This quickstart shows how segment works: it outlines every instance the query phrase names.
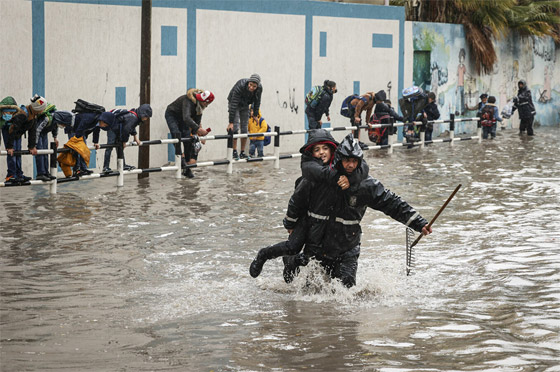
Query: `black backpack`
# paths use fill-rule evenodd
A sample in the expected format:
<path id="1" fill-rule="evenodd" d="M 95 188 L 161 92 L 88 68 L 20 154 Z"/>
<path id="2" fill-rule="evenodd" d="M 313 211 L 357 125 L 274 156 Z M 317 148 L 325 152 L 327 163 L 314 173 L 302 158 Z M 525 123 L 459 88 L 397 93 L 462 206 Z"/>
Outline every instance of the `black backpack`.
<path id="1" fill-rule="evenodd" d="M 494 117 L 494 106 L 491 106 L 487 104 L 482 108 L 481 113 L 481 124 L 484 126 L 492 126 L 496 121 Z"/>
<path id="2" fill-rule="evenodd" d="M 72 111 L 72 112 L 77 113 L 95 113 L 99 114 L 104 112 L 106 111 L 104 107 L 93 103 L 91 103 L 81 99 L 78 99 L 75 103 L 75 107 Z"/>

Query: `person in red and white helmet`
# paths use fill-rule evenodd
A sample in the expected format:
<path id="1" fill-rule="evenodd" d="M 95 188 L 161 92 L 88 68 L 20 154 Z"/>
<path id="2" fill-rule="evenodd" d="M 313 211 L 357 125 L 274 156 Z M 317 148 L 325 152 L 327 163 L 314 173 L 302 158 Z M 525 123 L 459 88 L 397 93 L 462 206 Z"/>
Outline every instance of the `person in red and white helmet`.
<path id="1" fill-rule="evenodd" d="M 214 99 L 214 95 L 211 91 L 192 88 L 187 91 L 187 94 L 179 97 L 166 108 L 165 115 L 166 121 L 171 134 L 177 138 L 188 138 L 195 135 L 200 136 L 206 136 L 208 131 L 202 128 L 201 123 L 203 112 L 206 108 Z M 183 142 L 183 149 L 181 165 L 184 170 L 184 175 L 190 178 L 194 177 L 191 168 L 185 167 L 189 164 L 196 163 L 197 154 L 195 145 L 196 141 L 192 140 Z"/>

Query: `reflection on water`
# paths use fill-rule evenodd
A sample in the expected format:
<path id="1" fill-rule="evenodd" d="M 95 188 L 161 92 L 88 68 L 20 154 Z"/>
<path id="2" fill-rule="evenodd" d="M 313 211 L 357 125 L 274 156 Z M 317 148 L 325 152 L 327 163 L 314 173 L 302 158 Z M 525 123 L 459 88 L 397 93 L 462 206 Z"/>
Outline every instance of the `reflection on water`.
<path id="1" fill-rule="evenodd" d="M 223 166 L 196 170 L 196 179 L 176 181 L 171 175 L 153 174 L 147 179 L 126 178 L 124 188 L 117 189 L 111 179 L 61 184 L 53 197 L 44 187 L 2 189 L 0 226 L 0 371 L 47 370 L 113 371 L 117 370 L 246 371 L 274 370 L 361 371 L 475 370 L 496 371 L 559 371 L 560 349 L 560 170 L 559 129 L 543 128 L 532 139 L 522 138 L 511 132 L 500 132 L 498 140 L 429 146 L 425 150 L 396 151 L 392 156 L 379 151 L 366 154 L 373 175 L 416 207 L 429 220 L 459 182 L 464 186 L 435 224 L 434 234 L 421 240 L 416 250 L 417 262 L 411 277 L 404 276 L 404 227 L 378 212 L 368 210 L 362 224 L 364 234 L 357 286 L 349 291 L 336 282 L 326 282 L 312 264 L 289 286 L 282 281 L 280 260 L 267 263 L 260 278 L 251 279 L 247 267 L 258 249 L 287 237 L 281 222 L 299 170 L 299 160 L 283 160 L 279 171 L 267 163 L 234 166 L 234 175 L 226 175 Z"/>

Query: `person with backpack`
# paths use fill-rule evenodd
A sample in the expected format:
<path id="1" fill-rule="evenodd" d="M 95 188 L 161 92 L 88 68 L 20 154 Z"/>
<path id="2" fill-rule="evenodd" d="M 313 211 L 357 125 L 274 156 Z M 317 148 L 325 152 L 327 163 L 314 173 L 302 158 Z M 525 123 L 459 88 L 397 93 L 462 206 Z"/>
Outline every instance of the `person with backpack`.
<path id="1" fill-rule="evenodd" d="M 355 135 L 362 150 L 367 150 L 368 146 L 360 141 L 360 127 L 362 123 L 361 113 L 366 110 L 366 123 L 369 121 L 372 113 L 375 102 L 375 92 L 368 92 L 362 95 L 355 95 L 348 103 L 348 116 L 352 125 L 358 128 L 355 132 Z"/>
<path id="2" fill-rule="evenodd" d="M 1 114 L 0 121 L 0 130 L 7 150 L 8 148 L 7 144 L 10 140 L 12 143 L 12 147 L 16 150 L 21 150 L 21 138 L 14 141 L 9 132 L 12 120 L 16 115 L 21 114 L 25 115 L 24 111 L 18 106 L 16 100 L 11 96 L 6 96 L 0 103 L 0 110 Z M 12 156 L 9 152 L 6 157 L 7 169 L 7 174 L 5 180 L 6 184 L 18 184 L 22 182 L 28 181 L 32 178 L 23 176 L 23 173 L 21 163 L 21 156 L 14 156 L 12 151 Z"/>
<path id="3" fill-rule="evenodd" d="M 383 146 L 388 144 L 388 136 L 391 131 L 391 127 L 371 128 L 372 125 L 379 124 L 391 124 L 390 107 L 385 103 L 386 99 L 386 94 L 383 89 L 375 94 L 375 107 L 374 112 L 368 124 L 371 127 L 368 131 L 368 136 L 370 140 L 377 145 Z"/>
<path id="4" fill-rule="evenodd" d="M 512 110 L 512 114 L 517 110 L 519 110 L 520 125 L 519 130 L 519 135 L 523 134 L 526 130 L 528 136 L 534 136 L 533 124 L 535 114 L 536 116 L 536 111 L 532 99 L 531 91 L 527 87 L 526 81 L 521 79 L 518 83 L 518 91 L 517 95 L 514 99 L 514 105 Z"/>
<path id="5" fill-rule="evenodd" d="M 308 92 L 305 99 L 306 107 L 305 111 L 308 121 L 308 125 L 309 129 L 320 129 L 322 126 L 322 116 L 326 115 L 328 121 L 332 120 L 330 119 L 329 109 L 333 99 L 333 95 L 337 92 L 336 82 L 325 79 L 323 86 L 314 86 L 312 90 Z"/>
<path id="6" fill-rule="evenodd" d="M 490 96 L 485 104 L 479 112 L 479 116 L 481 120 L 482 132 L 483 130 L 482 137 L 484 139 L 488 139 L 489 134 L 493 140 L 496 136 L 497 121 L 502 122 L 503 120 L 500 116 L 498 108 L 496 104 L 496 97 Z"/>
<path id="7" fill-rule="evenodd" d="M 36 129 L 38 116 L 46 109 L 47 105 L 46 99 L 36 94 L 30 100 L 29 106 L 21 105 L 19 109 L 3 127 L 3 131 L 8 135 L 5 138 L 5 146 L 9 156 L 13 156 L 15 151 L 21 150 L 21 138 L 26 132 L 28 135 L 28 149 L 32 155 L 37 155 L 37 134 Z M 6 182 L 15 183 L 28 182 L 32 178 L 24 176 L 21 164 L 21 155 L 17 155 L 12 158 L 13 162 L 11 172 L 9 166 Z"/>
<path id="8" fill-rule="evenodd" d="M 73 127 L 71 133 L 74 136 L 68 141 L 72 141 L 74 137 L 79 141 L 82 141 L 87 148 L 86 138 L 91 134 L 93 143 L 96 150 L 100 149 L 99 140 L 99 136 L 102 126 L 98 124 L 102 117 L 105 118 L 105 122 L 109 123 L 109 125 L 113 125 L 114 119 L 114 115 L 109 112 L 83 112 L 83 111 L 76 114 Z M 88 167 L 89 161 L 87 163 L 82 156 L 78 153 L 75 165 L 73 169 L 73 175 L 79 177 L 93 173 Z M 104 115 L 106 114 L 112 114 L 110 115 Z"/>
<path id="9" fill-rule="evenodd" d="M 432 141 L 433 123 L 429 123 L 431 121 L 437 120 L 440 118 L 440 114 L 436 102 L 435 104 L 436 97 L 434 92 L 429 92 L 427 96 L 428 98 L 428 104 L 424 107 L 423 111 L 423 115 L 424 119 L 428 122 L 426 125 L 425 134 L 425 141 Z"/>
<path id="10" fill-rule="evenodd" d="M 248 123 L 248 129 L 249 133 L 265 133 L 268 129 L 268 125 L 266 121 L 262 116 L 260 110 L 256 116 L 253 114 L 253 110 L 251 108 L 251 116 Z M 249 156 L 254 158 L 256 151 L 259 157 L 263 157 L 264 155 L 263 151 L 264 147 L 265 136 L 253 136 L 255 137 L 250 137 Z"/>
<path id="11" fill-rule="evenodd" d="M 113 126 L 107 130 L 107 144 L 117 144 L 120 140 L 123 144 L 125 148 L 131 134 L 139 147 L 142 143 L 139 139 L 136 127 L 144 122 L 148 121 L 152 116 L 152 107 L 148 104 L 141 104 L 138 108 L 129 110 L 123 109 L 116 109 L 111 111 L 115 116 L 115 122 Z M 113 147 L 107 147 L 104 155 L 103 172 L 108 173 L 112 172 L 110 165 L 110 160 Z M 123 153 L 124 170 L 131 170 L 136 167 L 126 164 Z"/>
<path id="12" fill-rule="evenodd" d="M 165 113 L 165 118 L 170 132 L 174 137 L 181 138 L 190 138 L 194 136 L 206 136 L 208 132 L 201 126 L 201 122 L 204 110 L 212 103 L 215 97 L 213 93 L 207 90 L 192 88 L 187 90 L 186 94 L 179 97 L 173 102 L 167 106 Z M 189 164 L 196 162 L 196 152 L 194 140 L 183 141 L 183 151 L 181 157 L 181 165 L 184 175 L 189 178 L 194 178 L 193 169 L 185 167 Z"/>
<path id="13" fill-rule="evenodd" d="M 227 98 L 228 102 L 229 123 L 227 127 L 228 132 L 233 131 L 233 134 L 238 134 L 240 130 L 244 134 L 248 132 L 249 106 L 252 106 L 254 114 L 258 113 L 260 109 L 261 99 L 263 88 L 261 84 L 261 80 L 259 74 L 252 74 L 248 79 L 241 79 L 237 81 L 230 91 Z M 237 139 L 233 139 L 233 159 L 238 160 L 241 158 L 247 158 L 245 150 L 247 138 L 241 138 L 241 145 L 240 152 L 237 151 Z"/>
<path id="14" fill-rule="evenodd" d="M 423 110 L 428 102 L 427 96 L 420 87 L 412 86 L 402 90 L 403 97 L 399 99 L 399 105 L 405 121 L 408 125 L 403 125 L 403 136 L 409 145 L 408 148 L 413 147 L 412 143 L 419 141 L 420 133 L 420 127 L 413 124 L 413 122 L 423 120 Z"/>
<path id="15" fill-rule="evenodd" d="M 48 133 L 52 133 L 53 140 L 57 149 L 59 144 L 57 137 L 58 133 L 58 126 L 53 121 L 52 116 L 55 111 L 56 113 L 56 105 L 49 103 L 47 103 L 46 109 L 38 116 L 36 129 L 37 145 L 37 149 L 49 149 Z M 55 179 L 56 177 L 50 175 L 49 168 L 49 155 L 37 155 L 35 158 L 37 173 L 36 180 L 47 181 Z"/>

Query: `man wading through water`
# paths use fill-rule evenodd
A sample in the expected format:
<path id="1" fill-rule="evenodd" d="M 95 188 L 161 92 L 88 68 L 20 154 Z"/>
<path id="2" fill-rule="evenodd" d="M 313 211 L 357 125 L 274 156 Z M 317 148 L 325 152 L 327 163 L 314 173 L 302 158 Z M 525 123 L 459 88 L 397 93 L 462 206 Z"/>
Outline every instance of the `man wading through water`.
<path id="1" fill-rule="evenodd" d="M 284 257 L 284 280 L 289 283 L 299 271 L 299 266 L 306 266 L 310 259 L 316 259 L 331 278 L 340 280 L 347 287 L 355 286 L 360 248 L 361 227 L 360 223 L 368 207 L 382 212 L 396 220 L 425 235 L 431 234 L 432 230 L 427 221 L 407 203 L 398 196 L 384 187 L 379 181 L 371 177 L 363 169 L 366 165 L 363 159 L 363 152 L 353 134 L 348 134 L 338 147 L 335 154 L 334 167 L 338 174 L 353 178 L 357 176 L 357 183 L 351 183 L 349 188 L 343 191 L 339 187 L 328 182 L 313 182 L 303 178 L 296 188 L 289 202 L 288 209 L 284 222 L 285 229 L 293 229 L 299 219 L 303 217 L 307 219 L 305 246 L 303 253 Z"/>

